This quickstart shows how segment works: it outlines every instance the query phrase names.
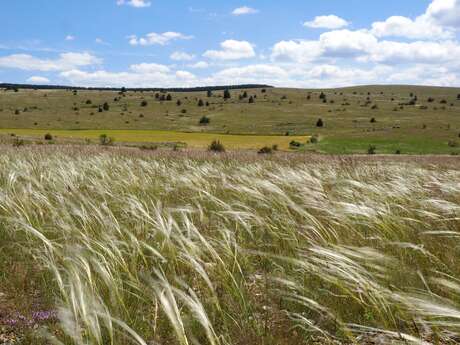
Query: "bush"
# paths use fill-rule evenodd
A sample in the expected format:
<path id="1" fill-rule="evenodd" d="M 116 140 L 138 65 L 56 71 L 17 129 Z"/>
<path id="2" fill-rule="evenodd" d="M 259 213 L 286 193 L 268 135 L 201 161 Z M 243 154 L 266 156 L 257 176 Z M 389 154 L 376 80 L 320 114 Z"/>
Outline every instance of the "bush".
<path id="1" fill-rule="evenodd" d="M 86 103 L 88 105 L 92 104 L 92 102 L 90 99 L 86 100 L 85 104 Z"/>
<path id="2" fill-rule="evenodd" d="M 166 101 L 172 101 L 172 97 L 171 94 L 168 94 L 166 97 Z"/>
<path id="3" fill-rule="evenodd" d="M 448 146 L 451 147 L 458 147 L 460 146 L 458 142 L 454 140 L 450 140 L 448 143 Z"/>
<path id="4" fill-rule="evenodd" d="M 181 100 L 177 100 L 176 104 L 177 106 L 181 106 L 182 104 Z"/>
<path id="5" fill-rule="evenodd" d="M 291 141 L 289 145 L 291 149 L 292 148 L 299 148 L 303 145 L 301 143 L 293 140 L 294 141 Z"/>
<path id="6" fill-rule="evenodd" d="M 181 112 L 183 114 L 187 113 L 187 109 L 182 109 Z"/>
<path id="7" fill-rule="evenodd" d="M 325 96 L 324 92 L 321 92 L 319 98 L 319 99 L 324 100 L 326 99 L 326 94 Z"/>
<path id="8" fill-rule="evenodd" d="M 398 148 L 395 152 L 396 155 L 400 155 L 401 154 L 401 150 L 399 149 Z"/>
<path id="9" fill-rule="evenodd" d="M 25 145 L 25 144 L 24 140 L 20 139 L 19 137 L 15 137 L 14 141 L 13 142 L 13 147 L 19 147 Z"/>
<path id="10" fill-rule="evenodd" d="M 273 153 L 273 149 L 271 147 L 265 146 L 261 148 L 258 152 L 258 154 L 271 154 Z"/>
<path id="11" fill-rule="evenodd" d="M 47 133 L 46 135 L 45 133 L 44 139 L 48 141 L 53 140 L 53 136 L 49 133 Z"/>
<path id="12" fill-rule="evenodd" d="M 20 113 L 20 112 L 17 108 L 15 111 L 15 115 L 19 115 Z"/>
<path id="13" fill-rule="evenodd" d="M 460 100 L 460 94 L 457 95 L 457 100 Z"/>
<path id="14" fill-rule="evenodd" d="M 316 128 L 317 127 L 321 128 L 324 127 L 324 123 L 322 119 L 321 118 L 319 119 L 318 120 L 316 124 Z"/>
<path id="15" fill-rule="evenodd" d="M 210 119 L 208 117 L 204 116 L 200 119 L 199 124 L 204 125 L 206 125 L 210 123 Z"/>
<path id="16" fill-rule="evenodd" d="M 319 142 L 319 137 L 317 135 L 313 135 L 310 139 L 309 141 L 311 144 L 315 144 Z"/>
<path id="17" fill-rule="evenodd" d="M 250 104 L 254 103 L 254 98 L 251 96 L 248 101 L 249 105 Z"/>
<path id="18" fill-rule="evenodd" d="M 101 134 L 99 138 L 99 141 L 101 145 L 106 146 L 112 145 L 114 143 L 114 139 L 110 137 L 109 137 L 105 134 Z"/>
<path id="19" fill-rule="evenodd" d="M 218 140 L 214 140 L 210 145 L 208 148 L 209 151 L 216 152 L 225 152 L 225 148 L 223 144 Z"/>
<path id="20" fill-rule="evenodd" d="M 223 96 L 225 100 L 228 99 L 232 98 L 231 97 L 231 94 L 229 90 L 227 88 L 225 91 L 224 89 L 224 94 Z"/>
<path id="21" fill-rule="evenodd" d="M 377 122 L 375 118 L 373 118 L 375 117 L 371 118 L 370 122 L 372 123 L 376 123 Z"/>
<path id="22" fill-rule="evenodd" d="M 103 107 L 102 107 L 104 111 L 109 111 L 110 107 L 108 103 L 106 101 L 103 105 Z"/>
<path id="23" fill-rule="evenodd" d="M 434 102 L 434 98 L 433 97 L 429 97 L 427 100 L 428 103 L 430 103 Z"/>
<path id="24" fill-rule="evenodd" d="M 207 93 L 207 97 L 212 97 L 212 95 L 213 95 L 211 90 L 208 90 Z"/>
<path id="25" fill-rule="evenodd" d="M 201 98 L 198 102 L 198 107 L 203 107 L 204 105 L 204 103 L 202 99 Z"/>
<path id="26" fill-rule="evenodd" d="M 141 107 L 146 107 L 148 104 L 149 103 L 145 100 L 144 99 L 141 103 Z"/>
<path id="27" fill-rule="evenodd" d="M 378 105 L 376 104 L 375 104 L 370 108 L 373 110 L 378 109 Z"/>
<path id="28" fill-rule="evenodd" d="M 370 145 L 367 152 L 369 155 L 373 155 L 376 154 L 376 150 L 377 150 L 376 146 L 372 145 Z"/>

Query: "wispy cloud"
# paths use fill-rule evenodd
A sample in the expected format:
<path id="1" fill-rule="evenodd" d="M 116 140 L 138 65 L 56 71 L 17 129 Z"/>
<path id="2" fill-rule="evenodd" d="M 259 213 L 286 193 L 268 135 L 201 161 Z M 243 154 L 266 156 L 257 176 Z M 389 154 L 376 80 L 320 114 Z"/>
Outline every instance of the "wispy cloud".
<path id="1" fill-rule="evenodd" d="M 122 6 L 122 5 L 126 5 L 137 8 L 144 8 L 152 6 L 150 1 L 142 0 L 117 0 L 117 5 Z"/>
<path id="2" fill-rule="evenodd" d="M 179 40 L 188 40 L 193 38 L 193 36 L 184 35 L 184 34 L 176 32 L 165 32 L 163 33 L 150 33 L 144 36 L 139 38 L 135 35 L 129 36 L 129 43 L 134 46 L 138 46 L 138 45 L 142 46 L 159 45 L 165 45 L 172 41 Z"/>
<path id="3" fill-rule="evenodd" d="M 250 7 L 244 6 L 242 7 L 240 7 L 233 10 L 232 14 L 236 16 L 244 15 L 253 14 L 259 13 L 259 10 Z"/>

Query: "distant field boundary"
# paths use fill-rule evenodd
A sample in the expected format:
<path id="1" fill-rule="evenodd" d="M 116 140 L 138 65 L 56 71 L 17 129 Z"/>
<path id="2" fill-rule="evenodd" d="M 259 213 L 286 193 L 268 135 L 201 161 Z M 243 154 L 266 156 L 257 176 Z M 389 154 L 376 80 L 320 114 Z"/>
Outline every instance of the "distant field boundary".
<path id="1" fill-rule="evenodd" d="M 105 134 L 110 137 L 114 138 L 115 142 L 124 143 L 184 143 L 191 148 L 207 148 L 213 140 L 219 140 L 227 149 L 259 149 L 265 146 L 271 147 L 275 145 L 281 150 L 289 150 L 291 141 L 295 141 L 305 143 L 309 140 L 310 136 L 288 136 L 266 135 L 247 135 L 189 132 L 162 131 L 154 130 L 62 130 L 40 129 L 0 129 L 0 134 L 7 135 L 13 134 L 19 137 L 30 137 L 34 139 L 43 139 L 46 134 L 51 134 L 53 138 L 59 140 L 63 139 L 84 140 L 98 141 L 101 134 Z"/>

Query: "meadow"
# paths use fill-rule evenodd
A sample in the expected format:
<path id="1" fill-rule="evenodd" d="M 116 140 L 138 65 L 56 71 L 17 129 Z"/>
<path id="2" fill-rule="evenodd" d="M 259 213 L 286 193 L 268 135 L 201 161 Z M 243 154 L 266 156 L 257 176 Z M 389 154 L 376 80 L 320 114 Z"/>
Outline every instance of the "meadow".
<path id="1" fill-rule="evenodd" d="M 0 90 L 0 127 L 3 133 L 17 133 L 42 139 L 41 134 L 49 132 L 59 137 L 70 138 L 91 139 L 94 132 L 103 133 L 113 131 L 115 140 L 120 144 L 141 140 L 151 143 L 173 140 L 179 137 L 192 148 L 201 148 L 205 146 L 197 134 L 190 136 L 184 133 L 200 133 L 208 140 L 208 134 L 233 136 L 219 138 L 231 148 L 252 149 L 273 142 L 257 136 L 299 136 L 302 146 L 296 150 L 335 154 L 366 154 L 370 146 L 375 146 L 377 154 L 460 154 L 460 88 L 423 87 L 419 86 L 363 86 L 349 88 L 317 90 L 269 88 L 264 89 L 230 90 L 230 99 L 224 99 L 222 91 L 214 91 L 209 95 L 205 92 L 134 92 L 71 90 Z M 307 144 L 310 136 L 316 136 L 319 141 L 313 145 Z M 286 149 L 286 143 L 299 139 L 292 138 L 278 144 Z M 207 123 L 199 123 L 203 116 L 207 119 Z M 322 119 L 322 126 L 318 126 L 318 119 Z"/>
<path id="2" fill-rule="evenodd" d="M 460 340 L 460 246 L 460 166 L 457 157 L 339 157 L 281 153 L 264 157 L 251 152 L 212 154 L 201 151 L 182 151 L 160 150 L 151 152 L 115 147 L 102 149 L 95 146 L 40 146 L 15 148 L 5 145 L 0 157 L 0 337 L 25 344 L 106 345 L 149 344 L 210 344 L 214 345 L 273 344 L 458 344 Z"/>

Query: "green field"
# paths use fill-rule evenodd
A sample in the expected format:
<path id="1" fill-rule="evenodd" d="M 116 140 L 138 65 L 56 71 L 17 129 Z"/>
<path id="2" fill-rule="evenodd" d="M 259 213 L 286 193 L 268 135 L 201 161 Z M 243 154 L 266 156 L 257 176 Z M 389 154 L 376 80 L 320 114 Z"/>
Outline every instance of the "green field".
<path id="1" fill-rule="evenodd" d="M 156 92 L 128 92 L 121 95 L 117 92 L 104 91 L 39 90 L 0 91 L 0 126 L 2 132 L 33 136 L 35 132 L 30 129 L 41 129 L 61 137 L 84 138 L 93 138 L 102 132 L 113 135 L 118 142 L 139 142 L 184 141 L 195 147 L 201 148 L 217 134 L 229 134 L 228 141 L 229 148 L 252 148 L 272 143 L 285 147 L 293 138 L 254 138 L 260 135 L 273 136 L 319 136 L 319 144 L 306 145 L 300 149 L 330 153 L 365 153 L 372 144 L 378 153 L 394 153 L 398 150 L 404 154 L 445 154 L 460 153 L 460 88 L 421 87 L 417 86 L 364 86 L 339 89 L 317 90 L 268 88 L 264 93 L 262 89 L 247 90 L 248 97 L 239 99 L 244 90 L 233 90 L 231 99 L 224 100 L 221 92 L 214 92 L 211 98 L 204 92 L 170 93 L 172 100 L 167 102 L 155 97 Z M 200 125 L 199 121 L 204 115 L 210 119 L 209 125 Z M 319 117 L 325 122 L 323 129 L 316 126 Z M 98 110 L 106 101 L 110 110 Z M 327 100 L 320 99 L 321 91 L 325 94 Z M 249 103 L 250 96 L 254 96 L 254 103 Z M 199 100 L 203 100 L 203 106 L 198 106 Z M 200 133 L 191 136 L 185 132 Z M 168 95 L 159 93 L 159 97 Z M 22 133 L 19 129 L 28 130 Z"/>

